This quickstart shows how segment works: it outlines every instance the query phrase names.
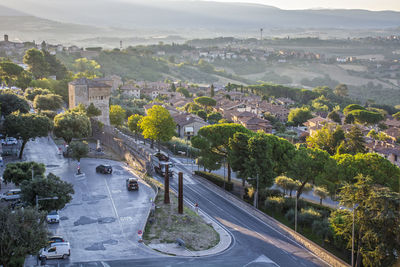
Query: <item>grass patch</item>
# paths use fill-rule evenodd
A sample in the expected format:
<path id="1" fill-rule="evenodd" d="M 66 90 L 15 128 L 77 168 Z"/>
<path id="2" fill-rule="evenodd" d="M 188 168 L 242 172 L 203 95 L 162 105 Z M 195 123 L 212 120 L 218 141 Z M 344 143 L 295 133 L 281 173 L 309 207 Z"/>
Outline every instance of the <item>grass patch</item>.
<path id="1" fill-rule="evenodd" d="M 205 223 L 201 217 L 194 211 L 188 207 L 184 205 L 183 214 L 178 214 L 178 198 L 172 193 L 170 193 L 170 204 L 164 204 L 164 191 L 159 189 L 159 193 L 156 198 L 155 201 L 156 208 L 154 214 L 150 216 L 143 235 L 144 244 L 175 243 L 177 238 L 179 238 L 183 240 L 187 249 L 193 251 L 205 250 L 215 246 L 219 243 L 220 238 L 218 233 L 214 230 L 212 226 Z"/>

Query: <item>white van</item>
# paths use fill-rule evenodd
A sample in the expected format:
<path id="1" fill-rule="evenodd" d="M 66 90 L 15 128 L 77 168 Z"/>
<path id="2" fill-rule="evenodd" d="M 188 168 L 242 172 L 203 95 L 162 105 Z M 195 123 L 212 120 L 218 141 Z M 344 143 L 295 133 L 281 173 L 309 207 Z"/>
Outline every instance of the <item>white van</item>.
<path id="1" fill-rule="evenodd" d="M 51 243 L 49 247 L 43 248 L 40 250 L 39 254 L 39 258 L 42 259 L 46 259 L 61 258 L 65 259 L 70 256 L 70 246 L 69 242 L 59 242 L 55 243 Z"/>

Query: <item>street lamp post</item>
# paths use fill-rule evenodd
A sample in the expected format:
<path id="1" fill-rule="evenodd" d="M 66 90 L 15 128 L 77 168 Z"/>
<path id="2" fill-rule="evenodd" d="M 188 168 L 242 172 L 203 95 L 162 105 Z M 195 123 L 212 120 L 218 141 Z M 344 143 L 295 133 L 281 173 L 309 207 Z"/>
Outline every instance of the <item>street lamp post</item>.
<path id="1" fill-rule="evenodd" d="M 259 176 L 257 172 L 256 179 L 256 190 L 254 198 L 254 205 L 257 209 L 258 207 L 258 197 L 259 181 Z"/>
<path id="2" fill-rule="evenodd" d="M 37 194 L 36 196 L 36 209 L 38 209 L 39 205 L 39 200 L 57 200 L 58 198 L 57 196 L 51 197 L 46 197 L 40 198 Z"/>
<path id="3" fill-rule="evenodd" d="M 297 193 L 296 191 L 295 202 L 295 232 L 297 232 L 297 210 L 298 204 Z"/>
<path id="4" fill-rule="evenodd" d="M 352 232 L 352 254 L 351 261 L 352 267 L 354 266 L 354 243 L 355 227 L 355 212 L 356 208 L 360 205 L 356 204 L 353 207 L 353 215 Z"/>

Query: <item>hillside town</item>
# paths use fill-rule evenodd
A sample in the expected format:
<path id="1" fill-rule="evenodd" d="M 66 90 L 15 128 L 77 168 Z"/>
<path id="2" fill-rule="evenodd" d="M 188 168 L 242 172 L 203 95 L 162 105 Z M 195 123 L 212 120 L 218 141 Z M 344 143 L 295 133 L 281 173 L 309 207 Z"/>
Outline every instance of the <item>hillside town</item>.
<path id="1" fill-rule="evenodd" d="M 7 227 L 4 240 L 21 247 L 18 251 L 9 246 L 0 253 L 0 265 L 9 266 L 41 266 L 49 264 L 78 264 L 90 262 L 115 262 L 136 257 L 125 266 L 163 266 L 159 259 L 192 257 L 198 266 L 203 266 L 202 258 L 212 258 L 209 266 L 220 266 L 219 254 L 227 261 L 229 249 L 236 250 L 234 260 L 241 266 L 252 266 L 248 257 L 240 254 L 241 247 L 233 241 L 237 238 L 250 253 L 252 245 L 264 253 L 271 249 L 280 255 L 265 262 L 280 266 L 391 266 L 399 262 L 400 226 L 399 220 L 400 160 L 400 105 L 381 104 L 373 100 L 362 101 L 352 98 L 347 84 L 307 86 L 261 82 L 257 83 L 240 82 L 240 78 L 206 64 L 232 60 L 273 62 L 279 64 L 321 62 L 328 64 L 361 64 L 378 79 L 389 79 L 394 86 L 400 86 L 399 59 L 358 58 L 354 56 L 332 55 L 298 50 L 254 47 L 235 40 L 221 46 L 203 47 L 195 45 L 177 45 L 179 52 L 163 51 L 164 45 L 155 46 L 108 50 L 96 47 L 86 48 L 30 42 L 11 42 L 6 34 L 0 43 L 1 165 L 2 176 L 0 212 Z M 142 73 L 135 69 L 111 68 L 97 61 L 101 54 L 143 60 L 141 64 L 165 65 L 167 74 L 159 79 L 146 79 L 150 74 L 144 71 L 141 79 L 133 79 L 129 73 Z M 179 79 L 174 70 L 186 65 L 206 70 L 202 75 L 220 75 L 223 79 L 208 83 Z M 20 221 L 30 215 L 27 236 L 37 243 L 29 248 L 14 237 L 14 223 L 21 232 L 26 228 Z M 399 43 L 399 36 L 369 38 L 368 42 Z M 286 258 L 288 246 L 297 257 Z M 356 251 L 349 246 L 356 239 Z M 378 258 L 379 252 L 387 255 Z"/>

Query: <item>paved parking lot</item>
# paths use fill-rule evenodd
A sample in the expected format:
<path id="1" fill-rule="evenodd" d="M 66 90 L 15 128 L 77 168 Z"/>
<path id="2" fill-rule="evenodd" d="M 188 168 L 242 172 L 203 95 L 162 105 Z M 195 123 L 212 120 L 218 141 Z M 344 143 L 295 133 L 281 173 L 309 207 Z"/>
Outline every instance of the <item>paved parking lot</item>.
<path id="1" fill-rule="evenodd" d="M 65 159 L 57 155 L 55 145 L 45 139 L 40 139 L 28 144 L 26 150 L 27 159 L 45 163 L 47 172 L 52 172 L 74 185 L 75 193 L 71 202 L 60 212 L 60 223 L 49 225 L 49 230 L 56 235 L 62 235 L 71 245 L 71 255 L 69 259 L 59 261 L 65 263 L 88 261 L 98 261 L 118 259 L 137 258 L 146 257 L 157 254 L 138 242 L 138 230 L 143 230 L 151 204 L 150 200 L 154 197 L 154 192 L 149 186 L 139 181 L 139 191 L 127 191 L 125 183 L 125 178 L 134 176 L 127 168 L 124 163 L 100 159 L 82 159 L 80 166 L 86 176 L 76 178 L 77 161 Z M 102 174 L 96 173 L 95 169 L 98 164 L 107 164 L 112 166 L 113 174 Z M 48 260 L 49 264 L 57 260 Z"/>

